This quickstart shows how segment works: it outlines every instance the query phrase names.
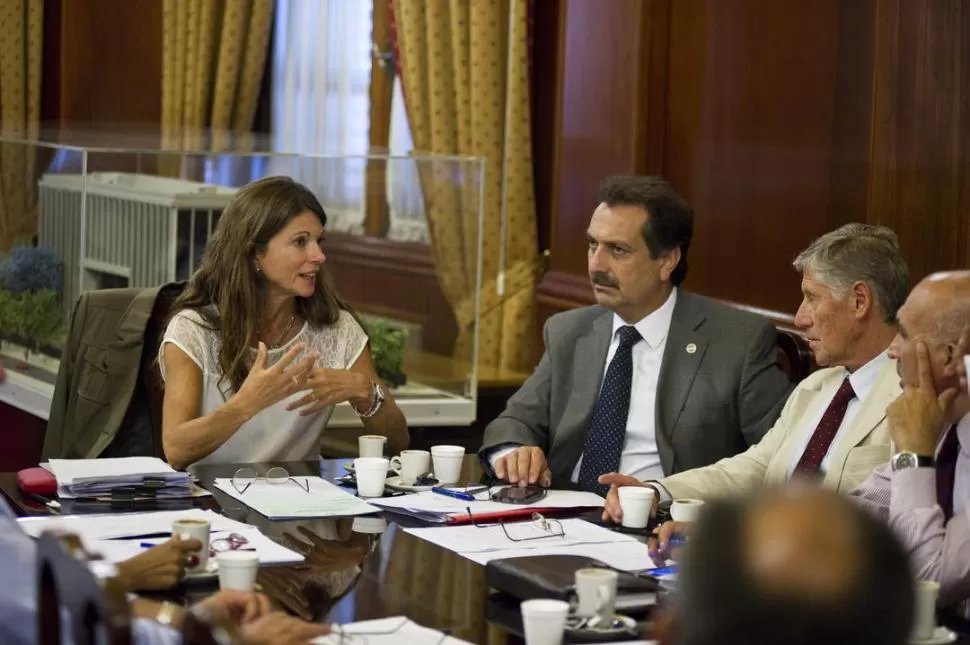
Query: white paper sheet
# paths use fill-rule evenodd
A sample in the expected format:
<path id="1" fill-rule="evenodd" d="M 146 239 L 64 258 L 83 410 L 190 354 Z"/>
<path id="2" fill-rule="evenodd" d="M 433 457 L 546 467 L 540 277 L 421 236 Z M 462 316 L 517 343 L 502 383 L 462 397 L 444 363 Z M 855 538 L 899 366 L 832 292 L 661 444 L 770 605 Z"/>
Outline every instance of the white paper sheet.
<path id="1" fill-rule="evenodd" d="M 232 533 L 240 535 L 247 540 L 246 548 L 255 548 L 261 565 L 276 565 L 300 563 L 306 560 L 304 556 L 279 544 L 261 533 L 259 529 L 253 527 L 231 531 L 212 532 L 209 540 L 215 540 L 226 537 Z M 164 542 L 169 538 L 152 538 L 143 540 L 135 539 L 95 540 L 85 544 L 90 551 L 99 553 L 106 559 L 114 563 L 124 561 L 141 553 L 148 549 L 141 544 L 151 544 L 156 545 Z"/>
<path id="2" fill-rule="evenodd" d="M 627 571 L 641 571 L 655 566 L 647 553 L 646 545 L 637 541 L 631 542 L 618 542 L 598 544 L 584 544 L 560 547 L 545 547 L 541 549 L 515 548 L 488 551 L 459 553 L 464 557 L 483 566 L 490 560 L 548 554 L 580 555 L 596 559 L 616 569 Z"/>
<path id="3" fill-rule="evenodd" d="M 451 551 L 461 554 L 502 551 L 512 549 L 523 550 L 534 555 L 537 551 L 558 553 L 565 547 L 587 544 L 635 543 L 646 553 L 646 547 L 631 536 L 616 532 L 580 519 L 564 519 L 559 521 L 564 533 L 562 537 L 551 536 L 531 521 L 509 522 L 504 525 L 494 524 L 479 526 L 470 524 L 455 526 L 416 528 L 405 528 L 404 531 Z M 509 538 L 524 539 L 547 535 L 535 540 L 517 542 Z M 556 526 L 554 521 L 549 526 Z"/>
<path id="4" fill-rule="evenodd" d="M 309 485 L 309 492 L 296 483 L 289 481 L 278 484 L 272 484 L 264 480 L 257 480 L 241 493 L 232 485 L 232 480 L 227 478 L 219 478 L 214 481 L 215 487 L 270 519 L 299 519 L 355 516 L 379 512 L 379 508 L 371 505 L 337 486 L 318 477 L 301 477 L 296 478 L 301 482 L 306 481 Z"/>
<path id="5" fill-rule="evenodd" d="M 468 642 L 449 636 L 445 636 L 442 632 L 419 625 L 403 616 L 349 623 L 333 627 L 336 630 L 343 630 L 343 635 L 335 633 L 311 641 L 317 645 L 387 645 L 399 645 L 404 642 L 410 645 L 464 645 Z"/>
<path id="6" fill-rule="evenodd" d="M 471 510 L 473 515 L 508 512 L 518 509 L 579 508 L 602 508 L 605 503 L 605 499 L 591 492 L 556 490 L 550 490 L 542 500 L 528 505 L 521 505 L 493 502 L 488 499 L 488 490 L 475 495 L 477 501 L 471 502 L 428 491 L 396 497 L 375 499 L 370 502 L 378 506 L 411 514 L 427 514 L 429 520 L 436 515 L 443 519 L 450 515 L 458 517 L 467 515 L 467 509 Z"/>
<path id="7" fill-rule="evenodd" d="M 175 511 L 160 511 L 140 513 L 93 515 L 76 515 L 41 517 L 26 517 L 18 519 L 18 524 L 29 535 L 37 537 L 46 530 L 61 530 L 79 535 L 82 539 L 91 540 L 134 537 L 161 534 L 170 534 L 173 522 L 177 519 L 208 519 L 212 531 L 230 531 L 248 528 L 249 525 L 229 519 L 210 510 L 190 509 Z"/>

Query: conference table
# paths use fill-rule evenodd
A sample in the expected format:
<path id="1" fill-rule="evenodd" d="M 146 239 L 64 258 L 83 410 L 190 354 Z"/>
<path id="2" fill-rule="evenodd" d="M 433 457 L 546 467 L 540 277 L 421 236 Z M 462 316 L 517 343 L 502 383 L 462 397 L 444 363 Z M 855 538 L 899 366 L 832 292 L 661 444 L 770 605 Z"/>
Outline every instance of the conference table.
<path id="1" fill-rule="evenodd" d="M 231 478 L 238 469 L 247 465 L 263 475 L 273 466 L 282 466 L 294 477 L 316 475 L 332 482 L 347 474 L 348 458 L 323 461 L 202 466 L 195 472 L 200 484 L 214 495 L 198 499 L 193 504 L 222 512 L 226 516 L 258 527 L 264 534 L 307 557 L 300 565 L 261 567 L 257 583 L 278 605 L 307 620 L 337 624 L 400 615 L 473 643 L 521 642 L 521 628 L 515 602 L 501 594 L 491 593 L 485 583 L 485 568 L 461 556 L 400 530 L 413 520 L 386 513 L 348 518 L 292 521 L 271 521 L 211 485 L 214 478 Z M 21 515 L 46 515 L 51 511 L 18 489 L 14 473 L 0 473 L 0 489 Z M 162 597 L 184 603 L 196 602 L 217 590 L 218 581 L 184 583 Z M 462 482 L 480 482 L 483 474 L 476 455 L 465 455 Z"/>

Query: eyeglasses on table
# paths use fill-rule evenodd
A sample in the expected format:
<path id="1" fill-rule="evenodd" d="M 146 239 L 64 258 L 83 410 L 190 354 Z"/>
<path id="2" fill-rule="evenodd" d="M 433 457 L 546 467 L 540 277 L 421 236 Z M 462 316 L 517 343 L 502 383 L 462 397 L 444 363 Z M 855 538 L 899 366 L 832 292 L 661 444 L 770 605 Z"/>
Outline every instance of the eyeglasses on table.
<path id="1" fill-rule="evenodd" d="M 465 507 L 470 521 L 476 528 L 489 528 L 498 524 L 507 538 L 514 542 L 521 542 L 556 537 L 565 539 L 565 529 L 559 520 L 548 518 L 537 512 L 532 513 L 530 522 L 517 522 L 506 524 L 501 517 L 496 523 L 479 523 L 475 518 L 470 507 Z M 513 527 L 512 534 L 509 533 L 508 525 Z M 529 532 L 536 532 L 540 534 L 529 535 Z"/>
<path id="2" fill-rule="evenodd" d="M 295 484 L 309 494 L 309 479 L 298 480 L 290 475 L 286 469 L 282 467 L 274 467 L 269 469 L 264 477 L 260 477 L 255 469 L 248 467 L 244 467 L 237 470 L 230 481 L 239 494 L 245 494 L 248 489 L 256 482 L 261 480 L 274 485 L 281 485 L 291 482 Z"/>

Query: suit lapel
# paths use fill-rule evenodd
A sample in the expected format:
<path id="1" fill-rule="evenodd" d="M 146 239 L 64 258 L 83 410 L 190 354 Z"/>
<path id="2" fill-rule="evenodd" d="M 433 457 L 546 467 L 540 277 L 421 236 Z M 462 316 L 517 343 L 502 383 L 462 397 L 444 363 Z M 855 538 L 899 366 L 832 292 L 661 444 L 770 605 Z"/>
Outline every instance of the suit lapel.
<path id="1" fill-rule="evenodd" d="M 574 432 L 556 432 L 550 454 L 562 454 L 566 456 L 561 462 L 566 470 L 556 474 L 568 482 L 572 471 L 582 452 L 588 430 L 588 426 L 599 392 L 604 375 L 606 358 L 612 338 L 613 314 L 605 310 L 602 315 L 596 318 L 588 331 L 576 341 L 572 364 L 573 376 L 569 402 L 561 426 L 568 428 L 577 428 Z"/>
<path id="2" fill-rule="evenodd" d="M 655 420 L 658 444 L 664 472 L 674 472 L 674 459 L 672 437 L 692 384 L 707 348 L 708 339 L 698 331 L 706 316 L 697 310 L 690 294 L 680 290 L 671 321 L 659 375 L 655 412 Z"/>
<path id="3" fill-rule="evenodd" d="M 791 403 L 783 418 L 788 425 L 788 431 L 777 452 L 770 461 L 766 478 L 767 483 L 783 483 L 788 481 L 789 468 L 795 458 L 794 451 L 801 447 L 805 433 L 812 431 L 805 427 L 806 418 L 813 418 L 823 397 L 821 393 L 833 391 L 844 377 L 844 370 L 832 370 L 828 377 L 817 381 L 811 386 L 798 386 L 790 396 L 797 397 Z"/>
<path id="4" fill-rule="evenodd" d="M 885 361 L 875 384 L 843 437 L 836 446 L 829 463 L 826 475 L 826 484 L 832 484 L 834 490 L 839 485 L 848 453 L 851 449 L 861 444 L 865 439 L 885 418 L 887 408 L 901 393 L 895 359 Z"/>

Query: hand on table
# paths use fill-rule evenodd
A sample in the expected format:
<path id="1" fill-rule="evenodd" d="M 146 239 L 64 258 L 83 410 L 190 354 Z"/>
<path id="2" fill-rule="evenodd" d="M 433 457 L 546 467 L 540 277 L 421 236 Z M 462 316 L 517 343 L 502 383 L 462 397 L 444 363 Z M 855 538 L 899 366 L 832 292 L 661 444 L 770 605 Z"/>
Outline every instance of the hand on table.
<path id="1" fill-rule="evenodd" d="M 658 528 L 648 539 L 648 553 L 651 559 L 657 567 L 664 567 L 669 559 L 679 560 L 679 552 L 683 542 L 690 533 L 694 524 L 690 522 L 668 521 Z"/>
<path id="2" fill-rule="evenodd" d="M 655 487 L 632 476 L 615 473 L 607 473 L 598 478 L 599 483 L 610 486 L 607 496 L 602 517 L 602 521 L 611 521 L 615 523 L 620 523 L 623 515 L 619 500 L 618 489 L 625 486 L 636 486 L 653 488 L 655 492 L 653 506 L 650 512 L 651 518 L 656 514 L 659 497 L 659 492 Z"/>
<path id="3" fill-rule="evenodd" d="M 194 553 L 203 547 L 198 539 L 181 539 L 174 534 L 171 539 L 159 545 L 149 549 L 117 565 L 120 579 L 127 590 L 161 590 L 173 587 L 181 581 L 184 576 L 186 567 L 194 566 L 198 561 L 198 556 Z"/>
<path id="4" fill-rule="evenodd" d="M 273 612 L 266 615 L 244 626 L 239 634 L 240 642 L 244 645 L 304 645 L 311 642 L 316 638 L 330 633 L 330 629 L 327 625 L 306 622 L 280 612 Z"/>
<path id="5" fill-rule="evenodd" d="M 546 458 L 541 448 L 532 446 L 521 446 L 510 453 L 497 460 L 494 467 L 496 477 L 509 483 L 523 487 L 530 485 L 536 485 L 547 487 L 551 486 L 551 471 L 548 466 Z"/>

